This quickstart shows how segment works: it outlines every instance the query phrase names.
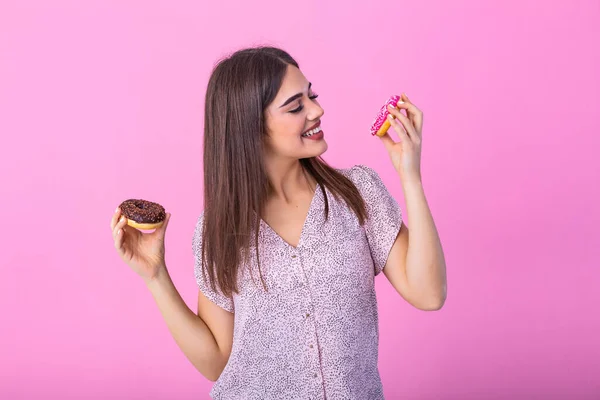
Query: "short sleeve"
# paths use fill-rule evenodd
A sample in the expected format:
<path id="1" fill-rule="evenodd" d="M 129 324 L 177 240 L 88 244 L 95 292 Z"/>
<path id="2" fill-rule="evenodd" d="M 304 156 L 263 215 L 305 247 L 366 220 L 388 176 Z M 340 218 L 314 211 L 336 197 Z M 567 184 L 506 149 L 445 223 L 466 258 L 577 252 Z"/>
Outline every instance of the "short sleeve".
<path id="1" fill-rule="evenodd" d="M 198 219 L 193 237 L 192 247 L 195 259 L 195 277 L 200 291 L 212 302 L 229 312 L 234 313 L 234 308 L 233 299 L 224 295 L 217 289 L 217 291 L 213 291 L 208 280 L 208 274 L 204 274 L 203 271 L 204 266 L 201 259 L 202 255 L 202 238 L 203 216 L 202 214 Z"/>
<path id="2" fill-rule="evenodd" d="M 402 224 L 402 212 L 397 202 L 390 194 L 377 172 L 367 166 L 361 165 L 351 168 L 351 178 L 364 199 L 367 212 L 367 219 L 365 223 L 365 230 L 375 269 L 375 275 L 379 274 L 383 269 L 387 261 L 388 256 L 396 239 Z"/>

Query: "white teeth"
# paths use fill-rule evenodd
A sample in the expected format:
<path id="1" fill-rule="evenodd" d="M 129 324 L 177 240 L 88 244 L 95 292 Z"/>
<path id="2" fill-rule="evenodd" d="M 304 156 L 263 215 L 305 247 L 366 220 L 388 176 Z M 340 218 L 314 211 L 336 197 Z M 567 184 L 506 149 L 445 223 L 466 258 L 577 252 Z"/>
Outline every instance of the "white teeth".
<path id="1" fill-rule="evenodd" d="M 304 137 L 308 137 L 320 132 L 321 131 L 321 127 L 318 127 L 314 129 L 309 131 L 302 135 Z"/>

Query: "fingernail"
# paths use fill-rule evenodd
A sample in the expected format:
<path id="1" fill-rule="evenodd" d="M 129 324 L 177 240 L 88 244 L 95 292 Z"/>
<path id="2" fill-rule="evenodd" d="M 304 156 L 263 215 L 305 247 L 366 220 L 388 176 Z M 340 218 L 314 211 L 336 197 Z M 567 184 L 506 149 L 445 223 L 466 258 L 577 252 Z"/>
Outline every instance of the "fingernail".
<path id="1" fill-rule="evenodd" d="M 119 210 L 118 206 L 115 210 L 115 213 L 119 211 Z"/>
<path id="2" fill-rule="evenodd" d="M 120 219 L 120 223 L 121 222 L 125 220 L 125 218 L 123 215 Z"/>
<path id="3" fill-rule="evenodd" d="M 397 105 L 398 103 L 398 105 L 403 104 L 405 103 L 402 101 L 398 101 Z"/>

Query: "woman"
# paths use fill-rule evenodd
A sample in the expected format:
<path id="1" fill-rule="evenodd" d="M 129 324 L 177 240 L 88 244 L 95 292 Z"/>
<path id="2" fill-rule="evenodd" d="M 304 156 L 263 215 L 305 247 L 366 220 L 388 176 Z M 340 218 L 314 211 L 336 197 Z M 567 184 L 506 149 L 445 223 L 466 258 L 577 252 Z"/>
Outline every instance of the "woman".
<path id="1" fill-rule="evenodd" d="M 208 85 L 205 108 L 204 155 L 205 208 L 197 223 L 193 239 L 196 278 L 199 288 L 197 315 L 186 306 L 170 279 L 164 257 L 164 238 L 170 214 L 161 228 L 148 235 L 126 226 L 126 221 L 117 209 L 111 223 L 115 246 L 122 259 L 146 281 L 177 344 L 203 376 L 215 382 L 210 396 L 216 399 L 380 399 L 384 396 L 377 366 L 378 324 L 374 277 L 382 270 L 399 294 L 412 305 L 423 310 L 438 310 L 446 298 L 445 262 L 440 242 L 421 184 L 420 165 L 422 114 L 404 94 L 401 98 L 408 117 L 393 108 L 391 123 L 401 140 L 397 144 L 388 134 L 381 139 L 402 182 L 409 216 L 415 228 L 410 236 L 397 203 L 389 194 L 378 175 L 368 167 L 358 166 L 345 170 L 332 169 L 319 157 L 328 149 L 321 123 L 323 112 L 312 87 L 289 54 L 277 48 L 263 47 L 240 50 L 219 63 L 214 69 Z"/>

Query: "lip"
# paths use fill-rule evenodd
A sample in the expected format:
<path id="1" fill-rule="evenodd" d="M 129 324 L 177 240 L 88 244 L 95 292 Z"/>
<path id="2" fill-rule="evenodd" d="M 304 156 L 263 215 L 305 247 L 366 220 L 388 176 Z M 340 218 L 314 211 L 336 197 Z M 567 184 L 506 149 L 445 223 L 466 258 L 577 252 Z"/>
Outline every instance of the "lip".
<path id="1" fill-rule="evenodd" d="M 321 131 L 320 132 L 313 135 L 309 137 L 303 137 L 303 140 L 320 141 L 324 138 L 324 133 L 325 132 Z"/>
<path id="2" fill-rule="evenodd" d="M 308 129 L 301 134 L 303 135 L 312 130 L 320 126 L 321 125 L 321 121 L 318 121 L 318 122 Z"/>

